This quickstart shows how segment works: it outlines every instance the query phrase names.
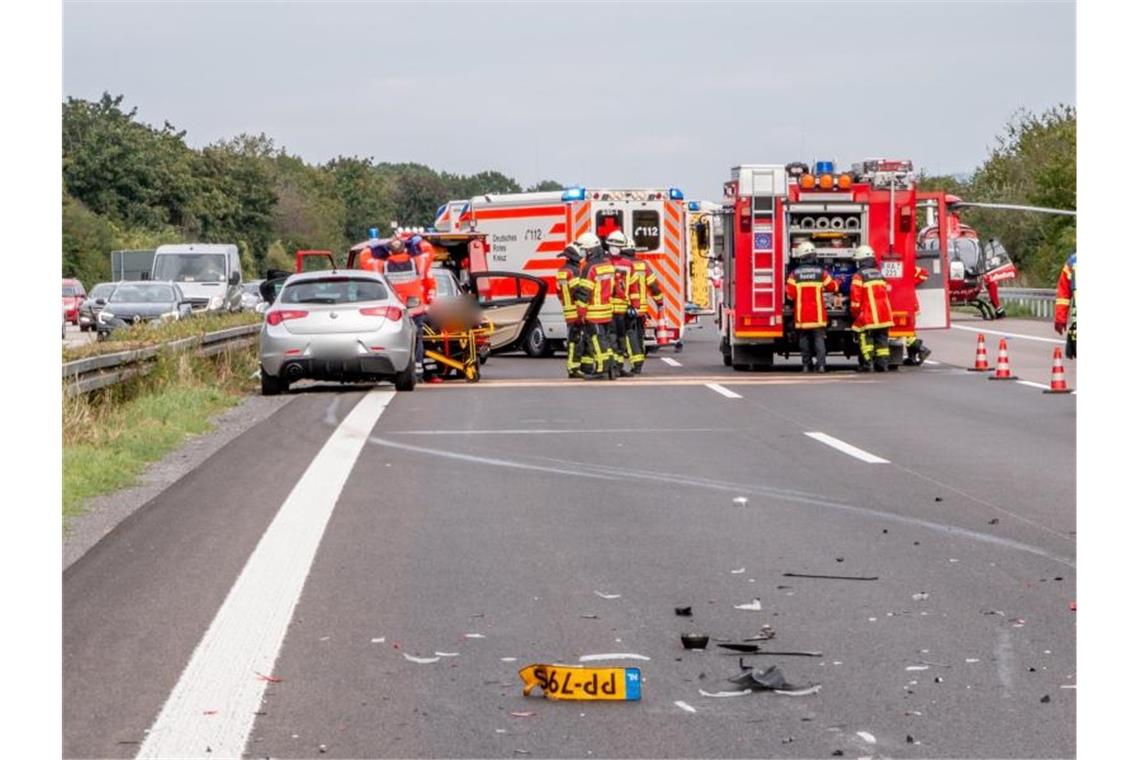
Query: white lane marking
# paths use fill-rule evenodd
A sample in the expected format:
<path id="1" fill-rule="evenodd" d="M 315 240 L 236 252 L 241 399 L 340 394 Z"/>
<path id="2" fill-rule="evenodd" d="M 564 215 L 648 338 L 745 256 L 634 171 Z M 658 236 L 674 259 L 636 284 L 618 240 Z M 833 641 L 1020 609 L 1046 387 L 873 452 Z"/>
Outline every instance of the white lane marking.
<path id="1" fill-rule="evenodd" d="M 719 394 L 728 398 L 742 398 L 742 396 L 716 383 L 709 383 L 705 386 Z"/>
<path id="2" fill-rule="evenodd" d="M 468 430 L 454 429 L 398 430 L 387 431 L 389 435 L 444 435 L 448 436 L 463 435 L 540 435 L 628 433 L 668 433 L 691 432 L 695 433 L 718 432 L 726 432 L 726 428 L 588 428 L 560 429 L 545 428 L 541 429 L 472 429 Z"/>
<path id="3" fill-rule="evenodd" d="M 1028 386 L 1045 390 L 1048 390 L 1050 386 L 1044 384 L 1031 381 L 1021 380 L 1017 380 L 1016 383 Z"/>
<path id="4" fill-rule="evenodd" d="M 680 362 L 672 358 L 668 357 L 662 357 L 662 361 L 668 365 L 674 367 L 679 367 L 683 366 Z"/>
<path id="5" fill-rule="evenodd" d="M 942 362 L 927 359 L 923 363 L 928 364 L 934 366 L 940 366 Z"/>
<path id="6" fill-rule="evenodd" d="M 956 324 L 951 324 L 952 328 L 978 333 L 990 334 L 1008 338 L 1014 338 L 1063 345 L 1065 341 L 1056 339 L 1038 337 L 1015 333 L 968 327 Z"/>
<path id="7" fill-rule="evenodd" d="M 353 467 L 377 420 L 395 395 L 394 391 L 369 391 L 334 431 L 292 490 L 259 541 L 162 708 L 139 751 L 138 758 L 202 757 L 208 749 L 212 757 L 241 757 L 268 682 L 257 677 L 256 673 L 272 674 L 288 626 L 329 519 Z M 206 710 L 218 710 L 217 714 L 203 715 Z"/>
<path id="8" fill-rule="evenodd" d="M 889 460 L 877 456 L 859 448 L 821 432 L 804 432 L 805 435 L 851 456 L 866 462 L 876 464 L 889 463 Z"/>
<path id="9" fill-rule="evenodd" d="M 687 712 L 692 713 L 697 713 L 696 709 L 684 701 L 679 700 L 674 702 L 675 706 Z"/>

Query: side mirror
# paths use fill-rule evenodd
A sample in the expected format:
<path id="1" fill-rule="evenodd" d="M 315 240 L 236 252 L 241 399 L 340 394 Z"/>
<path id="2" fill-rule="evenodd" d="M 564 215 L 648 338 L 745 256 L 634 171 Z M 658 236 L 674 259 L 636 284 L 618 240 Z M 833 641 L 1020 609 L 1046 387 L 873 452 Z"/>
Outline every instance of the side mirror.
<path id="1" fill-rule="evenodd" d="M 102 306 L 106 305 L 106 299 L 102 298 L 98 298 L 94 300 L 96 305 Z"/>
<path id="2" fill-rule="evenodd" d="M 236 285 L 240 283 L 241 279 L 241 274 L 236 271 L 231 272 L 229 279 L 229 285 Z"/>
<path id="3" fill-rule="evenodd" d="M 145 271 L 140 273 L 140 280 L 146 281 L 151 279 L 151 275 L 150 272 L 145 272 Z"/>

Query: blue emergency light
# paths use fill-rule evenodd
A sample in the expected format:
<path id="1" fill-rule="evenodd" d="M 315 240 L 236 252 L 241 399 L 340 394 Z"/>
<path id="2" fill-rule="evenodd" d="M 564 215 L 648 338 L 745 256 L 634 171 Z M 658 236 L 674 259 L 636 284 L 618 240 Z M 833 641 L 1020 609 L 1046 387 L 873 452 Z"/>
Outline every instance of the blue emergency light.
<path id="1" fill-rule="evenodd" d="M 378 239 L 379 235 L 378 228 L 372 227 L 368 229 L 368 235 L 370 239 Z"/>
<path id="2" fill-rule="evenodd" d="M 585 188 L 578 186 L 564 189 L 561 197 L 562 201 L 581 201 L 585 199 L 586 193 Z"/>
<path id="3" fill-rule="evenodd" d="M 694 200 L 695 201 L 689 201 L 687 205 L 689 211 L 694 212 L 699 211 L 699 202 Z"/>
<path id="4" fill-rule="evenodd" d="M 683 200 L 684 196 L 683 192 L 678 188 L 670 187 L 668 191 L 669 197 L 672 200 Z"/>
<path id="5" fill-rule="evenodd" d="M 826 174 L 830 174 L 834 172 L 834 163 L 830 161 L 817 161 L 815 164 L 815 175 L 820 176 Z"/>

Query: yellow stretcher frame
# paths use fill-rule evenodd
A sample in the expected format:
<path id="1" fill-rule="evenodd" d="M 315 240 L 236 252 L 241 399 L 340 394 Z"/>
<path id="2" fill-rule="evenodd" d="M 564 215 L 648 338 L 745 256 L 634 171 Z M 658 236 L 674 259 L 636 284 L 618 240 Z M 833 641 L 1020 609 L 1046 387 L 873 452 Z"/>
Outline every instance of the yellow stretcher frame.
<path id="1" fill-rule="evenodd" d="M 438 330 L 426 323 L 423 328 L 424 356 L 433 360 L 443 367 L 454 370 L 468 382 L 478 382 L 481 376 L 478 352 L 478 340 L 490 338 L 494 331 L 494 325 L 488 320 L 480 326 L 457 330 Z"/>

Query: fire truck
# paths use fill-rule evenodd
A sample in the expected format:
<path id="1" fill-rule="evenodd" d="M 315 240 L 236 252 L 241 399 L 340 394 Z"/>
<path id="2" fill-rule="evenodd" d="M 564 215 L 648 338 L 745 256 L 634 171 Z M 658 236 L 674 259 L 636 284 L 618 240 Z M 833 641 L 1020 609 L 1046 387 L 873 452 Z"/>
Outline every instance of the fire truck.
<path id="1" fill-rule="evenodd" d="M 574 187 L 558 191 L 484 195 L 467 200 L 451 201 L 439 207 L 433 227 L 437 231 L 475 230 L 486 235 L 490 245 L 486 265 L 493 270 L 517 272 L 540 277 L 547 283 L 547 294 L 536 324 L 531 329 L 522 347 L 529 356 L 549 356 L 556 348 L 564 349 L 567 332 L 554 282 L 555 273 L 566 262 L 558 256 L 569 242 L 590 231 L 603 239 L 613 231 L 622 231 L 638 249 L 637 256 L 651 265 L 664 292 L 664 306 L 660 314 L 651 309 L 647 330 L 658 346 L 672 345 L 680 349 L 684 333 L 688 270 L 684 195 L 678 188 L 639 188 L 635 189 Z"/>
<path id="2" fill-rule="evenodd" d="M 945 195 L 938 193 L 922 193 L 917 189 L 911 161 L 874 159 L 856 163 L 849 172 L 836 172 L 833 163 L 745 164 L 733 168 L 730 180 L 724 186 L 724 252 L 719 315 L 720 347 L 725 365 L 741 371 L 770 367 L 776 354 L 786 357 L 799 352 L 790 303 L 785 300 L 785 280 L 797 263 L 792 252 L 801 241 L 813 241 L 820 260 L 840 284 L 839 292 L 824 294 L 827 311 L 826 345 L 828 353 L 856 356 L 858 348 L 849 308 L 850 279 L 855 272 L 854 253 L 859 244 L 869 244 L 876 252 L 879 267 L 889 283 L 894 325 L 890 331 L 890 368 L 895 369 L 904 361 L 905 339 L 919 328 L 944 328 L 950 325 L 947 287 Z M 934 202 L 940 210 L 939 246 L 918 250 L 918 202 Z M 929 279 L 919 287 L 915 282 L 918 264 L 929 272 Z"/>

